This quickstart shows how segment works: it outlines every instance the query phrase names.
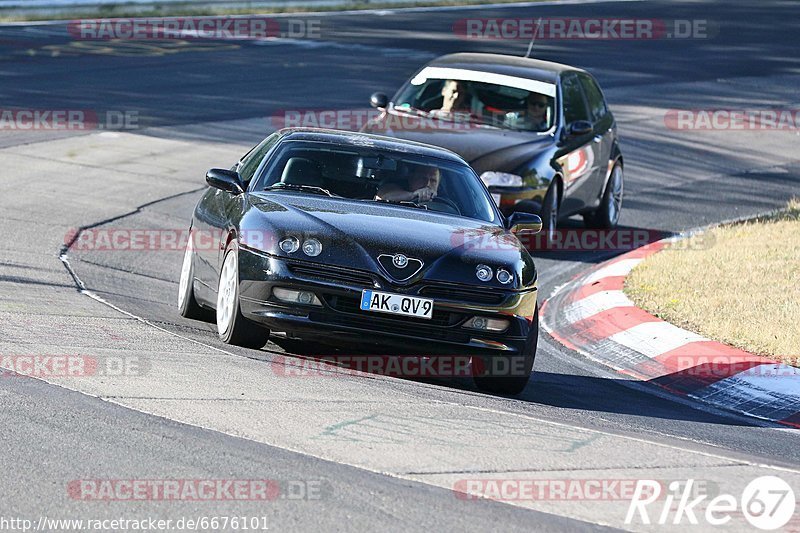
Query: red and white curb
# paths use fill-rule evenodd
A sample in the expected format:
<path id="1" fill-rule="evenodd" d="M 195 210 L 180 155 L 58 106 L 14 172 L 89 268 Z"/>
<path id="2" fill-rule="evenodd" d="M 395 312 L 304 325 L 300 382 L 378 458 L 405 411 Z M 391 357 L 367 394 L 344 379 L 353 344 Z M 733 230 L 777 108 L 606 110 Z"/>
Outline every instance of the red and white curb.
<path id="1" fill-rule="evenodd" d="M 636 307 L 623 292 L 624 280 L 634 267 L 648 256 L 660 251 L 671 238 L 642 247 L 601 264 L 558 288 L 541 306 L 541 326 L 555 339 L 567 347 L 622 374 L 652 383 L 670 392 L 727 410 L 794 427 L 800 427 L 800 369 L 745 352 L 672 325 Z"/>

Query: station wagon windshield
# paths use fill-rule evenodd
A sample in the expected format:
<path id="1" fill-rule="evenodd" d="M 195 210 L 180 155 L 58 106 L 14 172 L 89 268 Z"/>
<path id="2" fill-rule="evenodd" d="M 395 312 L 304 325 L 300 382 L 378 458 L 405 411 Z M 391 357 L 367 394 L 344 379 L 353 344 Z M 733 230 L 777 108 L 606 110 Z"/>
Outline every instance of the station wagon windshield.
<path id="1" fill-rule="evenodd" d="M 505 129 L 541 132 L 550 130 L 555 123 L 556 105 L 556 86 L 551 83 L 504 75 L 450 68 L 429 67 L 424 69 L 402 88 L 395 100 L 394 107 L 397 111 L 456 121 L 466 121 L 483 126 Z"/>

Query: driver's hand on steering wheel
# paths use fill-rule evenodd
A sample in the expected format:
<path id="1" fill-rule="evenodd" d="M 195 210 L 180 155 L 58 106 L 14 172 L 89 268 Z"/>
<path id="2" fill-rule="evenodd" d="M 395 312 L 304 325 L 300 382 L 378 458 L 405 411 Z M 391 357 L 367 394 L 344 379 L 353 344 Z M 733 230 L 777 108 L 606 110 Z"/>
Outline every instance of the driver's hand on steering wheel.
<path id="1" fill-rule="evenodd" d="M 432 200 L 436 195 L 436 191 L 430 187 L 426 186 L 415 191 L 414 198 L 419 202 L 427 202 Z"/>

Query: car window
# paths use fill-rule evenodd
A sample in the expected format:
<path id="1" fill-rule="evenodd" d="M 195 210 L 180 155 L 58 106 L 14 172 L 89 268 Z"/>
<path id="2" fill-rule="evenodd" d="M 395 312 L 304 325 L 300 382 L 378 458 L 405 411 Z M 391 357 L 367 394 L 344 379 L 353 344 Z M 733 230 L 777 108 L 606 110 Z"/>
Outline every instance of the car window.
<path id="1" fill-rule="evenodd" d="M 399 111 L 418 112 L 435 119 L 489 126 L 497 128 L 532 131 L 547 131 L 554 125 L 556 104 L 554 96 L 555 86 L 551 83 L 522 79 L 518 85 L 531 86 L 528 88 L 506 85 L 489 81 L 427 77 L 418 84 L 408 83 L 399 91 L 394 100 L 394 108 Z M 474 73 L 477 78 L 481 73 Z"/>
<path id="2" fill-rule="evenodd" d="M 602 93 L 596 82 L 589 76 L 582 75 L 580 78 L 583 88 L 587 98 L 591 114 L 595 122 L 606 116 L 608 110 Z"/>
<path id="3" fill-rule="evenodd" d="M 278 148 L 252 190 L 290 191 L 297 193 L 319 194 L 321 188 L 337 197 L 359 201 L 395 203 L 402 206 L 402 202 L 422 204 L 428 210 L 496 223 L 497 217 L 492 202 L 474 171 L 466 164 L 429 157 L 368 147 L 344 146 L 321 142 L 285 141 Z M 434 193 L 433 198 L 416 202 L 408 195 L 429 187 Z M 302 191 L 303 186 L 310 187 L 307 191 Z"/>
<path id="4" fill-rule="evenodd" d="M 239 163 L 238 170 L 240 177 L 245 183 L 250 181 L 258 168 L 264 157 L 275 144 L 280 136 L 276 132 L 265 139 L 246 154 Z"/>
<path id="5" fill-rule="evenodd" d="M 569 124 L 578 120 L 590 120 L 583 93 L 579 80 L 576 76 L 568 76 L 563 79 L 562 84 L 562 91 L 564 103 L 564 112 L 565 122 Z"/>

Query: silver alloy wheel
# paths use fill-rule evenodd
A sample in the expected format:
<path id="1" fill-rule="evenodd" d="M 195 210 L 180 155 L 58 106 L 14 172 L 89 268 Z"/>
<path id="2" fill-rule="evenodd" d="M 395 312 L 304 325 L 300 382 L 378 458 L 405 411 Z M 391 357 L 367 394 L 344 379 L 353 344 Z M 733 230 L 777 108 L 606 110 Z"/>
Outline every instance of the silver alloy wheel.
<path id="1" fill-rule="evenodd" d="M 178 308 L 181 309 L 184 305 L 189 288 L 190 280 L 191 264 L 193 252 L 191 245 L 191 239 L 187 244 L 182 266 L 179 285 L 178 296 Z"/>
<path id="2" fill-rule="evenodd" d="M 615 165 L 609 182 L 610 192 L 608 196 L 608 217 L 612 226 L 616 225 L 619 219 L 621 211 L 623 195 L 623 173 L 621 165 Z"/>
<path id="3" fill-rule="evenodd" d="M 216 316 L 218 332 L 220 335 L 224 335 L 232 325 L 234 314 L 236 310 L 236 289 L 238 273 L 236 252 L 230 250 L 226 256 L 220 277 L 216 310 Z"/>

